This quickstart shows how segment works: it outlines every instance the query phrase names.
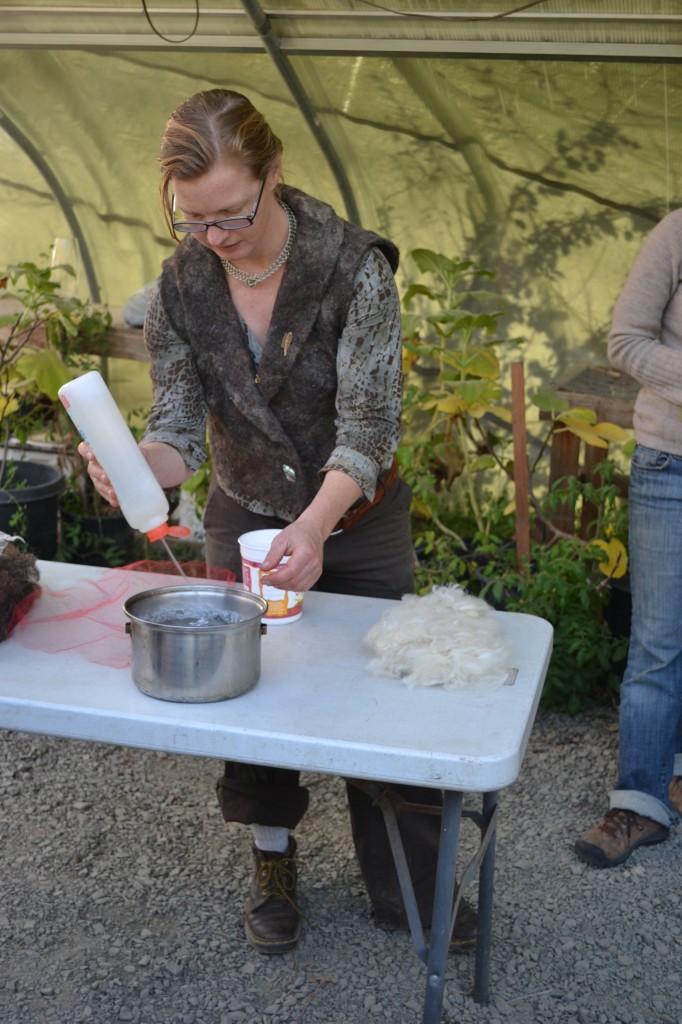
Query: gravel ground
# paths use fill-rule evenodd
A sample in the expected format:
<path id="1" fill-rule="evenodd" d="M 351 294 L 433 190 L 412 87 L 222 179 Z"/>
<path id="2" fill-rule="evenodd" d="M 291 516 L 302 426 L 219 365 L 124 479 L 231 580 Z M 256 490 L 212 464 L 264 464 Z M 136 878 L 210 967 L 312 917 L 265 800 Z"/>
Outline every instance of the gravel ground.
<path id="1" fill-rule="evenodd" d="M 250 871 L 249 837 L 244 829 L 223 824 L 213 797 L 218 762 L 7 732 L 1 742 L 0 1020 L 5 1024 L 106 1024 L 125 1021 L 148 1024 L 361 1024 L 383 1021 L 405 1024 L 420 1022 L 425 974 L 407 935 L 381 932 L 373 924 L 352 851 L 341 781 L 321 776 L 305 776 L 312 789 L 311 808 L 298 831 L 302 867 L 301 904 L 311 920 L 295 953 L 266 959 L 242 941 L 241 909 Z M 572 718 L 540 712 L 519 781 L 503 794 L 498 843 L 490 1005 L 482 1008 L 471 1000 L 473 957 L 450 957 L 442 1024 L 653 1024 L 682 1024 L 682 837 L 678 829 L 663 846 L 638 851 L 626 865 L 604 872 L 579 864 L 570 849 L 576 835 L 601 815 L 615 768 L 617 736 L 614 716 Z M 465 843 L 473 842 L 473 826 L 466 824 Z"/>

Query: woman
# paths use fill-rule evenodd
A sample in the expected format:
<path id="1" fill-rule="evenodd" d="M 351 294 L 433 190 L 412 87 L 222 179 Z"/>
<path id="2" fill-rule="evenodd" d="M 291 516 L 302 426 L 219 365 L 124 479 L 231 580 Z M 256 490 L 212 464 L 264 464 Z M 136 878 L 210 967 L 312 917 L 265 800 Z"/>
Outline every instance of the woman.
<path id="1" fill-rule="evenodd" d="M 149 303 L 145 326 L 154 392 L 153 407 L 141 448 L 163 487 L 181 484 L 205 460 L 204 435 L 208 426 L 213 475 L 205 517 L 207 560 L 242 577 L 238 536 L 253 529 L 282 528 L 265 561 L 270 586 L 301 591 L 311 589 L 396 599 L 412 589 L 414 560 L 409 523 L 410 490 L 396 474 L 392 457 L 399 438 L 401 383 L 400 310 L 394 279 L 399 254 L 392 242 L 341 220 L 329 206 L 281 183 L 282 146 L 262 116 L 243 95 L 217 88 L 184 101 L 168 121 L 159 154 L 161 200 L 172 235 L 184 239 L 165 265 Z M 300 934 L 300 915 L 295 903 L 296 845 L 291 833 L 306 810 L 308 797 L 295 772 L 227 762 L 217 790 L 224 818 L 253 826 L 255 873 L 245 907 L 247 939 L 262 952 L 279 953 L 294 947 Z M 390 928 L 406 924 L 381 813 L 355 784 L 347 786 L 356 848 L 378 922 Z M 405 812 L 399 816 L 425 922 L 429 922 L 439 829 L 437 817 Z M 92 461 L 90 469 L 100 491 L 116 501 L 102 469 Z M 407 799 L 433 804 L 439 795 L 430 790 L 407 793 Z M 468 943 L 473 933 L 470 918 L 462 925 Z"/>
<path id="2" fill-rule="evenodd" d="M 629 536 L 632 601 L 632 627 L 628 662 L 620 693 L 618 781 L 609 795 L 610 808 L 603 820 L 584 833 L 574 846 L 579 857 L 592 866 L 604 869 L 624 862 L 637 847 L 664 842 L 682 810 L 682 533 L 682 211 L 674 211 L 654 228 L 638 255 L 615 308 L 608 349 L 610 360 L 642 384 L 635 406 L 634 425 L 637 444 L 633 455 L 629 491 Z"/>

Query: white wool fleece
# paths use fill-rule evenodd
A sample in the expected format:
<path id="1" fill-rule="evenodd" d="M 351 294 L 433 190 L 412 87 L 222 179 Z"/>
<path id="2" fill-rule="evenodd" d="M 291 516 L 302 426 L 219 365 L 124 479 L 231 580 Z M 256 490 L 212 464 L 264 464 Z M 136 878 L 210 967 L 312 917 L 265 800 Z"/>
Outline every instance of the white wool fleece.
<path id="1" fill-rule="evenodd" d="M 501 686 L 512 668 L 508 646 L 501 623 L 490 606 L 482 599 L 470 595 L 458 585 L 434 587 L 426 596 L 406 595 L 370 629 L 365 638 L 375 655 L 367 667 L 372 674 L 400 678 L 410 687 L 441 686 L 445 689 L 483 693 L 489 693 Z"/>

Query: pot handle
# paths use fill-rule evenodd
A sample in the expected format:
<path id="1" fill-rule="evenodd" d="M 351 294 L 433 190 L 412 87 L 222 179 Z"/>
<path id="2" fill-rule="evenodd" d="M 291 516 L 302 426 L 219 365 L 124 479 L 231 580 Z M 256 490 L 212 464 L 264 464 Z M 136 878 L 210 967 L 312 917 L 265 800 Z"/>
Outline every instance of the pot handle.
<path id="1" fill-rule="evenodd" d="M 127 621 L 124 626 L 125 632 L 128 636 L 132 636 L 132 625 L 130 621 Z"/>
<path id="2" fill-rule="evenodd" d="M 260 627 L 260 635 L 262 636 L 266 634 L 267 634 L 267 624 L 261 622 Z"/>

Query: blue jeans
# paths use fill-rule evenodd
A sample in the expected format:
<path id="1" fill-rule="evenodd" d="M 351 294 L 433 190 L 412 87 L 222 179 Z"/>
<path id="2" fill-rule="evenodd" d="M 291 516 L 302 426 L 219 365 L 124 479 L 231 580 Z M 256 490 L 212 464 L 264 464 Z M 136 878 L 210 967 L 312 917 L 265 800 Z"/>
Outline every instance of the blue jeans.
<path id="1" fill-rule="evenodd" d="M 673 774 L 682 776 L 682 458 L 638 445 L 633 455 L 629 491 L 629 537 L 632 602 L 632 623 L 629 655 L 620 695 L 619 742 L 619 775 L 616 787 L 610 794 L 610 807 L 633 810 L 668 827 L 678 819 L 668 802 L 668 785 Z"/>

